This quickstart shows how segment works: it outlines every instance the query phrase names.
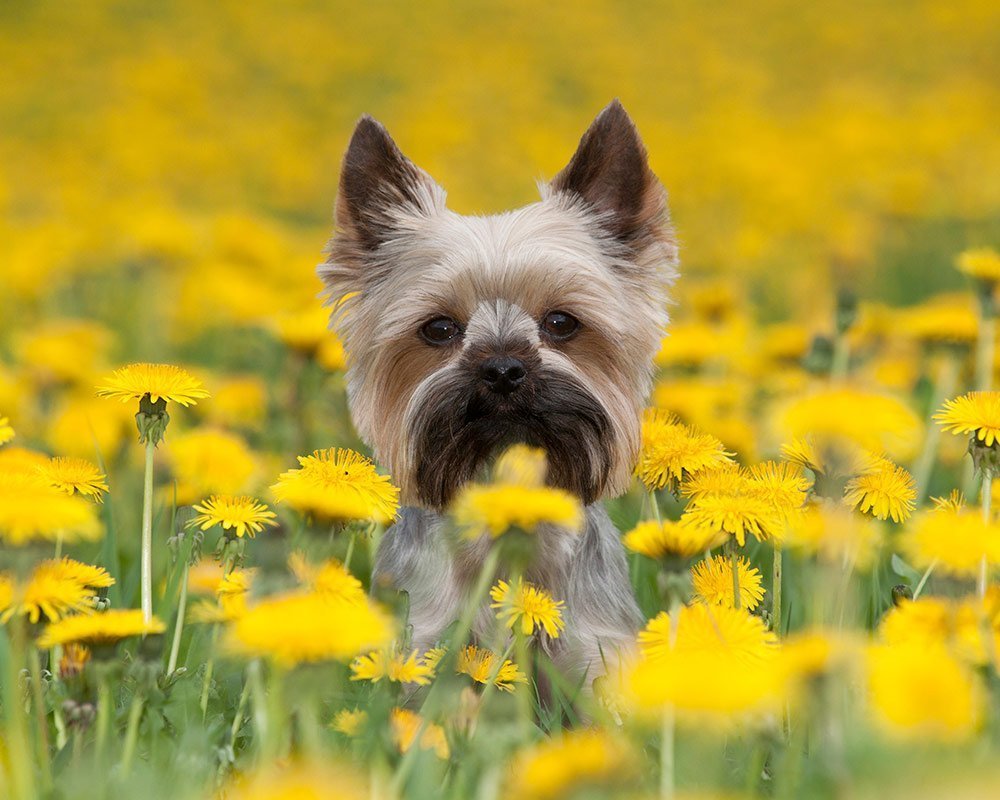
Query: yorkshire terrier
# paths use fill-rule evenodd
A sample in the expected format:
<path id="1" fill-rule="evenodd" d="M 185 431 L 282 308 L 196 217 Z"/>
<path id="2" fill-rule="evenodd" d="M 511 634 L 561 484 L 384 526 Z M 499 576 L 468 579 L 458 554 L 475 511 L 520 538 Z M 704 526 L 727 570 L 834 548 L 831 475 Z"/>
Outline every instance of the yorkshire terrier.
<path id="1" fill-rule="evenodd" d="M 489 546 L 484 540 L 456 547 L 444 533 L 441 515 L 460 489 L 480 475 L 507 446 L 520 442 L 544 449 L 548 462 L 546 484 L 572 492 L 585 504 L 585 527 L 580 535 L 551 527 L 537 531 L 537 553 L 524 577 L 565 602 L 565 633 L 544 646 L 560 669 L 588 681 L 603 671 L 607 656 L 631 647 L 642 618 L 631 591 L 621 538 L 599 501 L 627 490 L 639 449 L 641 412 L 650 389 L 652 365 L 667 319 L 667 291 L 676 273 L 677 251 L 664 188 L 648 166 L 647 154 L 632 120 L 616 99 L 593 120 L 568 165 L 540 189 L 541 200 L 513 211 L 487 216 L 462 216 L 445 207 L 445 190 L 403 155 L 383 126 L 367 115 L 357 124 L 344 159 L 335 214 L 337 229 L 319 272 L 334 306 L 333 324 L 346 346 L 349 407 L 357 430 L 401 488 L 404 508 L 379 545 L 374 579 L 408 593 L 413 648 L 429 649 L 461 612 Z M 484 606 L 476 627 L 484 635 L 492 617 Z"/>

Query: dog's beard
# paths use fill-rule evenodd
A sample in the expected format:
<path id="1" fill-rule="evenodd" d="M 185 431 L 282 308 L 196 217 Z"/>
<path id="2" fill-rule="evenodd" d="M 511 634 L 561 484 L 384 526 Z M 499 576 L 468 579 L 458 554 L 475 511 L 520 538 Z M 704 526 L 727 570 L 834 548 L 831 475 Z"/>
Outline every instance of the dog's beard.
<path id="1" fill-rule="evenodd" d="M 588 504 L 594 502 L 602 493 L 612 468 L 614 443 L 611 420 L 598 399 L 570 376 L 551 370 L 535 370 L 525 385 L 509 395 L 493 394 L 465 370 L 451 371 L 435 378 L 421 394 L 427 400 L 412 410 L 409 428 L 414 481 L 420 502 L 434 508 L 445 509 L 460 488 L 471 481 L 507 447 L 518 442 L 544 449 L 548 462 L 546 484 L 569 491 Z"/>

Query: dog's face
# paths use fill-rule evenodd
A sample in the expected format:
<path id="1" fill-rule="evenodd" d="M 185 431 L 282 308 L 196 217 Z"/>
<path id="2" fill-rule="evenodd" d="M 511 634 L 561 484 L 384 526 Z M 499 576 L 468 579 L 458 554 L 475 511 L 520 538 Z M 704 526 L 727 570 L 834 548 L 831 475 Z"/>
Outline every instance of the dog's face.
<path id="1" fill-rule="evenodd" d="M 640 414 L 649 390 L 652 361 L 666 322 L 666 290 L 675 273 L 676 249 L 667 217 L 665 191 L 647 166 L 645 150 L 631 121 L 617 100 L 601 113 L 584 136 L 569 165 L 542 189 L 541 202 L 494 216 L 462 216 L 446 209 L 444 191 L 401 153 L 382 126 L 367 116 L 359 122 L 345 158 L 336 210 L 338 229 L 320 272 L 334 306 L 333 318 L 348 355 L 348 396 L 355 427 L 402 488 L 404 502 L 440 509 L 507 446 L 519 442 L 544 448 L 548 457 L 548 483 L 571 491 L 587 503 L 627 488 L 638 449 Z"/>

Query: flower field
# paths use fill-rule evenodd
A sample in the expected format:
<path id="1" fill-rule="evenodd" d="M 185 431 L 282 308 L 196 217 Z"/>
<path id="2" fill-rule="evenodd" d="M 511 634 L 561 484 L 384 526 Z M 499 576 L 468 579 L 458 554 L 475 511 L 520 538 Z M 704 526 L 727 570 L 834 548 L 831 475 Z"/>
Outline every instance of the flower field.
<path id="1" fill-rule="evenodd" d="M 0 491 L 0 798 L 23 800 L 140 797 L 152 800 L 420 798 L 988 798 L 1000 796 L 1000 298 L 1000 12 L 994 2 L 741 3 L 413 4 L 122 2 L 68 4 L 42 0 L 3 3 L 0 13 Z M 446 187 L 454 210 L 481 214 L 534 201 L 533 181 L 563 166 L 588 120 L 616 95 L 634 117 L 670 200 L 682 261 L 630 491 L 605 503 L 619 530 L 644 622 L 631 653 L 610 654 L 594 683 L 555 669 L 547 645 L 573 633 L 565 599 L 523 577 L 544 525 L 579 532 L 585 513 L 574 496 L 545 485 L 545 453 L 516 445 L 453 503 L 444 536 L 482 543 L 488 554 L 463 615 L 426 651 L 412 644 L 406 596 L 371 578 L 378 541 L 399 514 L 400 490 L 352 429 L 345 390 L 347 355 L 329 327 L 318 277 L 347 136 L 362 111 L 382 119 L 410 156 Z"/>

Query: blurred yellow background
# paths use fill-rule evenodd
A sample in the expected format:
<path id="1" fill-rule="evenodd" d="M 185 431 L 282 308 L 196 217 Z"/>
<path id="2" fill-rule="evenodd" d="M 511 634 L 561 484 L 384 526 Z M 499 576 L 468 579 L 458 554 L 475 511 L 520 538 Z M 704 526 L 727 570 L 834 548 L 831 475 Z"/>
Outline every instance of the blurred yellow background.
<path id="1" fill-rule="evenodd" d="M 305 302 L 315 288 L 310 272 L 328 233 L 340 159 L 356 117 L 367 111 L 385 122 L 405 152 L 442 182 L 456 211 L 490 212 L 533 200 L 535 179 L 549 177 L 565 163 L 591 117 L 617 95 L 636 120 L 671 196 L 687 273 L 744 275 L 767 312 L 787 313 L 825 285 L 851 283 L 899 302 L 960 282 L 948 264 L 956 249 L 993 242 L 1000 232 L 1000 4 L 986 0 L 927 2 L 556 2 L 370 2 L 65 2 L 5 2 L 0 9 L 0 164 L 1 238 L 5 302 L 39 302 L 73 275 L 131 265 L 195 269 L 206 281 L 178 289 L 177 302 L 190 304 L 235 280 L 259 282 L 262 292 L 220 301 L 236 317 L 262 302 L 288 306 Z M 205 260 L 229 266 L 205 275 Z"/>

